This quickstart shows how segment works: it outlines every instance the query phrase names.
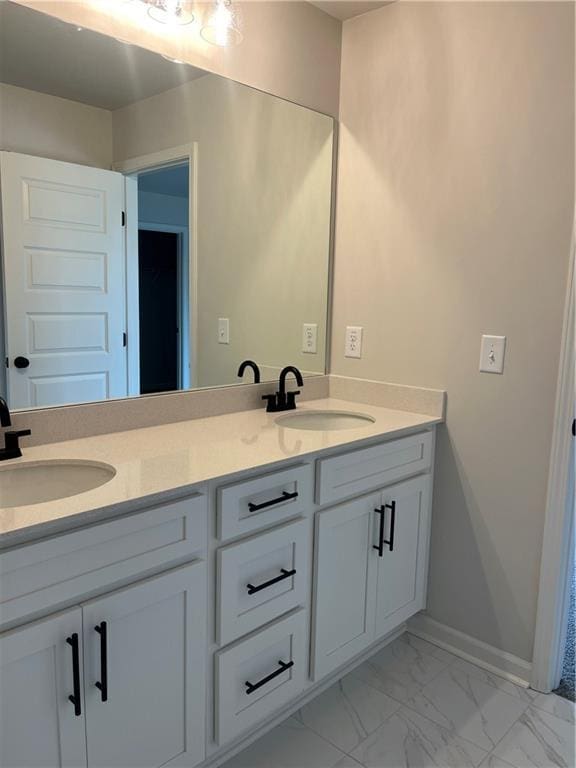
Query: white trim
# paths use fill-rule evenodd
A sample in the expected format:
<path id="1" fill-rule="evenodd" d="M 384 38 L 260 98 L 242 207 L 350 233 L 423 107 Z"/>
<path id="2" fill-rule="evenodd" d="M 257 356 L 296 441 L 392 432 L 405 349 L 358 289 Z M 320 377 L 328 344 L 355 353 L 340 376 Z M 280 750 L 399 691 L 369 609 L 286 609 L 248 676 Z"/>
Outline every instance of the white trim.
<path id="1" fill-rule="evenodd" d="M 179 163 L 186 160 L 192 162 L 195 152 L 195 143 L 191 143 L 177 146 L 160 151 L 131 158 L 113 164 L 113 170 L 126 174 L 130 174 Z"/>
<path id="2" fill-rule="evenodd" d="M 452 653 L 457 656 L 522 687 L 529 687 L 532 666 L 529 662 L 430 618 L 425 613 L 419 613 L 408 621 L 408 632 L 424 639 Z"/>
<path id="3" fill-rule="evenodd" d="M 135 269 L 133 264 L 134 254 L 138 254 L 138 193 L 136 176 L 125 176 L 125 208 L 126 212 L 125 237 L 126 304 L 127 360 L 128 396 L 140 396 L 140 364 L 139 311 L 139 277 L 137 259 Z"/>
<path id="4" fill-rule="evenodd" d="M 575 356 L 575 338 L 574 334 L 575 310 L 574 260 L 576 251 L 576 241 L 573 233 L 568 280 L 568 290 L 566 299 L 551 450 L 541 564 L 533 660 L 532 687 L 546 694 L 558 686 L 560 679 L 566 629 L 569 582 L 574 524 L 574 443 L 570 427 L 574 414 Z"/>
<path id="5" fill-rule="evenodd" d="M 199 162 L 198 155 L 199 150 L 198 143 L 194 142 L 190 147 L 189 158 L 189 238 L 188 242 L 189 252 L 189 329 L 190 351 L 189 357 L 190 361 L 190 387 L 194 388 L 198 387 L 198 349 L 199 329 L 198 310 L 199 306 L 198 295 L 198 175 Z"/>
<path id="6" fill-rule="evenodd" d="M 198 271 L 197 207 L 198 195 L 198 143 L 193 143 L 181 145 L 157 152 L 130 158 L 114 164 L 112 168 L 126 175 L 136 175 L 141 172 L 187 162 L 189 170 L 188 248 L 189 308 L 188 314 L 189 322 L 189 354 L 190 370 L 188 384 L 190 388 L 196 388 L 198 384 L 198 299 L 197 281 Z M 137 206 L 131 205 L 132 210 L 127 212 L 127 243 L 137 248 L 137 232 L 138 224 L 136 224 L 136 246 L 134 246 L 134 236 L 129 234 L 130 218 L 138 220 Z M 129 395 L 139 395 L 139 380 L 137 384 L 132 376 L 133 383 L 129 385 Z M 127 260 L 130 260 L 130 250 L 127 248 Z M 133 388 L 137 385 L 137 391 Z"/>

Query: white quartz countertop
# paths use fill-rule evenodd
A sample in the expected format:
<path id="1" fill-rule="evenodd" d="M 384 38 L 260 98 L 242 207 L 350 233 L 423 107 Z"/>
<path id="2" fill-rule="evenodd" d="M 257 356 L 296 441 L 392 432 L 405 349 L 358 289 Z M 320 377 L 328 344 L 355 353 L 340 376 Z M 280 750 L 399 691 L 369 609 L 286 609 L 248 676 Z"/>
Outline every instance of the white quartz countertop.
<path id="1" fill-rule="evenodd" d="M 22 544 L 28 539 L 52 534 L 135 508 L 138 503 L 151 503 L 203 482 L 301 457 L 309 457 L 326 449 L 356 447 L 380 437 L 388 438 L 439 423 L 441 419 L 427 415 L 332 399 L 307 401 L 298 406 L 298 411 L 330 410 L 363 413 L 375 419 L 357 428 L 333 431 L 316 431 L 279 427 L 274 419 L 287 414 L 268 414 L 263 410 L 252 410 L 27 448 L 24 441 L 23 458 L 1 463 L 0 469 L 17 464 L 47 460 L 85 460 L 108 463 L 115 468 L 116 474 L 108 483 L 92 490 L 57 500 L 25 506 L 0 509 L 0 547 Z"/>

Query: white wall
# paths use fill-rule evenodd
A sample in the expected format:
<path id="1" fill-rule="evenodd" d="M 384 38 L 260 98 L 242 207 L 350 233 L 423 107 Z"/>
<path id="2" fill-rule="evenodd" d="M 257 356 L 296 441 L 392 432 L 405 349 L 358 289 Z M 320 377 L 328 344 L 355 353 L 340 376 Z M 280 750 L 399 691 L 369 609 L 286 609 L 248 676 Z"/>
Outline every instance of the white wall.
<path id="1" fill-rule="evenodd" d="M 246 357 L 276 368 L 292 362 L 303 370 L 324 373 L 333 127 L 332 119 L 232 82 L 211 75 L 129 106 L 113 113 L 115 162 L 196 141 L 198 145 L 198 367 L 198 385 L 205 386 L 236 382 L 237 365 Z M 309 356 L 301 352 L 303 322 L 318 324 L 318 354 Z M 230 318 L 231 336 L 230 345 L 217 344 L 218 317 Z"/>
<path id="2" fill-rule="evenodd" d="M 0 149 L 108 169 L 112 162 L 112 117 L 109 111 L 34 91 L 0 83 Z"/>
<path id="3" fill-rule="evenodd" d="M 574 4 L 557 2 L 470 3 L 395 3 L 344 23 L 332 361 L 334 373 L 447 389 L 448 418 L 438 437 L 429 599 L 432 618 L 529 661 L 532 651 L 549 454 L 574 201 Z M 504 376 L 478 373 L 481 333 L 506 334 L 508 342 Z M 346 324 L 365 326 L 363 359 L 355 361 L 342 357 Z"/>

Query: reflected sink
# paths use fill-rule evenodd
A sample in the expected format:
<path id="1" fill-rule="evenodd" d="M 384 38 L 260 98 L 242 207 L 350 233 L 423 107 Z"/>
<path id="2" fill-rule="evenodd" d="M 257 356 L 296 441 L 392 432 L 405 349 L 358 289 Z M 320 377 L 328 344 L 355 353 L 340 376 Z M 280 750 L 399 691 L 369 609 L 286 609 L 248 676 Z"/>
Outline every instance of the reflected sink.
<path id="1" fill-rule="evenodd" d="M 0 468 L 0 508 L 16 507 L 41 503 L 68 497 L 94 489 L 110 481 L 116 475 L 116 470 L 106 463 L 74 460 L 45 460 L 47 461 L 29 462 Z"/>
<path id="2" fill-rule="evenodd" d="M 332 431 L 361 428 L 370 424 L 375 423 L 375 419 L 369 415 L 355 412 L 335 411 L 306 410 L 306 411 L 295 412 L 279 417 L 275 421 L 278 426 L 303 430 L 328 431 Z"/>

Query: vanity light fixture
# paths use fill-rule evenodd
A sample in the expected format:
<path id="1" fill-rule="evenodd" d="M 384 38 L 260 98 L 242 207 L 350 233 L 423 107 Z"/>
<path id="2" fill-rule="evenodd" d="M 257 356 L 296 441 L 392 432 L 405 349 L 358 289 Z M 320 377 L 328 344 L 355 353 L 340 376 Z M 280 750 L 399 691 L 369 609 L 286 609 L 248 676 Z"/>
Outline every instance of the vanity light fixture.
<path id="1" fill-rule="evenodd" d="M 148 15 L 153 19 L 161 23 L 168 24 L 186 25 L 192 22 L 194 18 L 192 14 L 185 7 L 183 0 L 143 0 L 148 8 Z"/>
<path id="2" fill-rule="evenodd" d="M 239 16 L 237 8 L 233 6 L 231 0 L 215 0 L 215 7 L 205 23 L 202 27 L 200 33 L 202 38 L 209 43 L 222 47 L 230 46 L 239 44 L 242 40 L 242 35 L 239 26 Z"/>

